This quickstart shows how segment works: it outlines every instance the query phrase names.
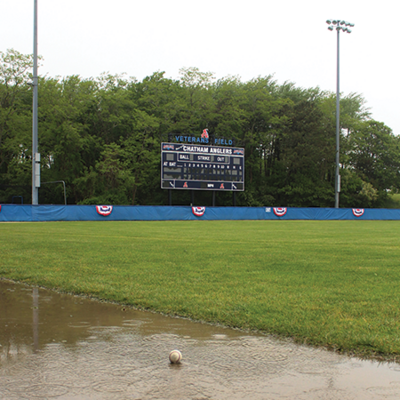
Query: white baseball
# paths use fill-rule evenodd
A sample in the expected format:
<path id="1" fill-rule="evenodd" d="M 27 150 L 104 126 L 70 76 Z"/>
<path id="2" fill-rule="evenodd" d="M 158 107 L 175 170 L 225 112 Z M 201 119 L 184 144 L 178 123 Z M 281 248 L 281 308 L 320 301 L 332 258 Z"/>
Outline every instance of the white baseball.
<path id="1" fill-rule="evenodd" d="M 180 361 L 182 360 L 182 355 L 180 351 L 178 350 L 172 350 L 169 355 L 169 359 L 172 364 L 176 364 L 181 362 Z"/>

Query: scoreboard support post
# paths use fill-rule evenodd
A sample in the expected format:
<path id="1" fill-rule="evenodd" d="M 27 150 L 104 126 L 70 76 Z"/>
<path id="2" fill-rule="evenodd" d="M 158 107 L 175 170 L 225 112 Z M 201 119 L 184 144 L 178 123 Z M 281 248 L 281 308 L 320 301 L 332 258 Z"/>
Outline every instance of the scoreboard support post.
<path id="1" fill-rule="evenodd" d="M 233 200 L 232 198 L 233 202 L 233 207 L 236 207 L 236 192 L 232 192 L 232 194 Z"/>
<path id="2" fill-rule="evenodd" d="M 212 206 L 215 207 L 215 202 L 216 204 L 215 199 L 215 193 L 217 192 L 213 191 L 212 192 Z"/>

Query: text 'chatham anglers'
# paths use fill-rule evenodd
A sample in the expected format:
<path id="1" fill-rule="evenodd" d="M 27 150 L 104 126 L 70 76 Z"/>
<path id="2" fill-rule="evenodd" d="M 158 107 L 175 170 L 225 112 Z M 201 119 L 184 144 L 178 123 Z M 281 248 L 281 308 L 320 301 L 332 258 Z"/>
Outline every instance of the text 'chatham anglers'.
<path id="1" fill-rule="evenodd" d="M 219 154 L 233 154 L 233 149 L 231 148 L 214 147 L 204 146 L 189 146 L 183 145 L 181 149 L 185 152 L 198 153 Z"/>

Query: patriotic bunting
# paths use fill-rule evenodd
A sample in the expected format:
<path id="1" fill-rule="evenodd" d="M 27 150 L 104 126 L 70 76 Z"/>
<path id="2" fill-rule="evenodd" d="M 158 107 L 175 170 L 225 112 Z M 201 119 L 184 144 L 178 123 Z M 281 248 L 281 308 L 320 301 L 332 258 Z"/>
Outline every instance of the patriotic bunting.
<path id="1" fill-rule="evenodd" d="M 110 215 L 113 209 L 113 206 L 107 206 L 104 205 L 100 206 L 96 206 L 96 209 L 97 213 L 103 216 L 106 216 Z"/>
<path id="2" fill-rule="evenodd" d="M 361 217 L 364 213 L 364 209 L 352 209 L 353 215 L 357 217 Z"/>
<path id="3" fill-rule="evenodd" d="M 207 207 L 192 207 L 192 211 L 195 216 L 200 217 L 204 215 L 206 208 Z"/>
<path id="4" fill-rule="evenodd" d="M 281 217 L 285 215 L 287 211 L 287 208 L 285 207 L 277 207 L 272 209 L 274 210 L 273 211 L 276 216 Z"/>

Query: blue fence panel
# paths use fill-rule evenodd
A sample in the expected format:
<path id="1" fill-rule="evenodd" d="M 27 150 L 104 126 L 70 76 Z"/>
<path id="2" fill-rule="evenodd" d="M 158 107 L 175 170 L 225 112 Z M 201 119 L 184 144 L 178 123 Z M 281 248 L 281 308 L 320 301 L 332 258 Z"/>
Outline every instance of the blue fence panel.
<path id="1" fill-rule="evenodd" d="M 195 215 L 190 206 L 115 206 L 111 207 L 103 206 L 100 210 L 95 206 L 86 206 L 70 205 L 66 206 L 44 205 L 7 205 L 0 205 L 0 222 L 25 222 L 60 221 L 150 221 L 183 220 L 400 220 L 400 209 L 351 209 L 317 208 L 249 207 L 211 207 L 199 208 L 201 212 Z"/>
<path id="2" fill-rule="evenodd" d="M 1 205 L 0 214 L 0 222 L 19 222 L 32 221 L 32 206 L 26 205 Z"/>

